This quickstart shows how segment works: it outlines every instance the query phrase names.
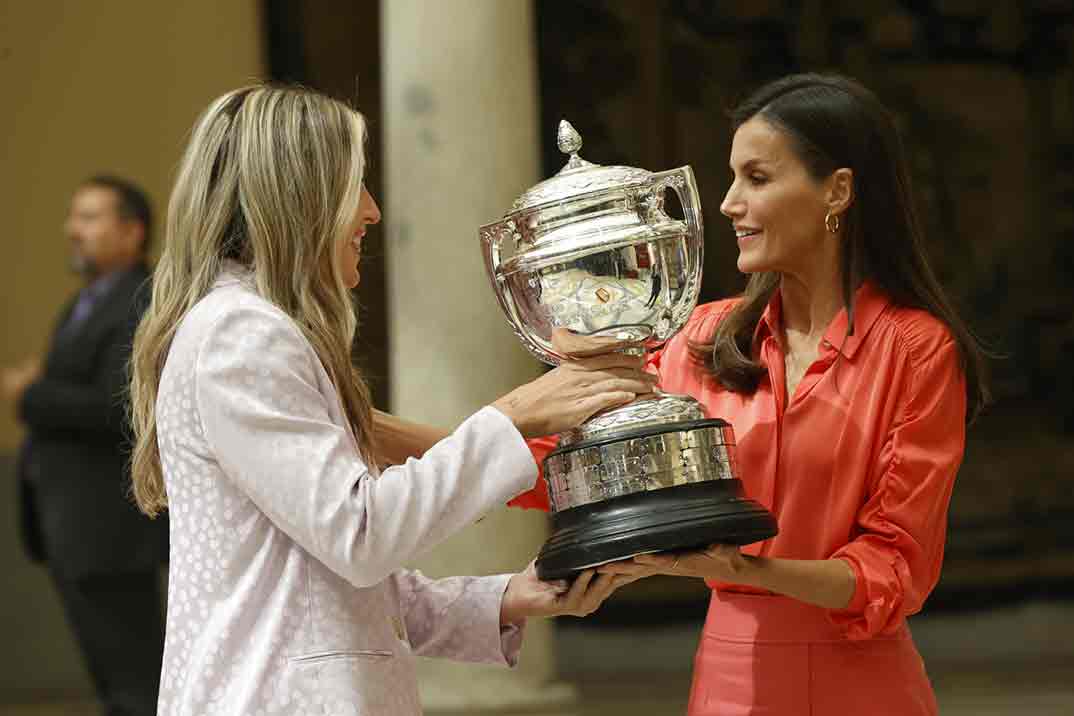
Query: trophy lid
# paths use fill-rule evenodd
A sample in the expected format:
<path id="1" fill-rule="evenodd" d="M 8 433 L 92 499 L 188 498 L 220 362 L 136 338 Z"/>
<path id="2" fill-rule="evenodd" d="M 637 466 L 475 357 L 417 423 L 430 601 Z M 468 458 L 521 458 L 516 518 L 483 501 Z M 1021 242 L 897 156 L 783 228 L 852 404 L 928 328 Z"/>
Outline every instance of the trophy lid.
<path id="1" fill-rule="evenodd" d="M 545 205 L 568 200 L 580 195 L 644 184 L 652 179 L 652 173 L 644 169 L 621 166 L 603 166 L 589 162 L 581 158 L 578 153 L 582 146 L 582 137 L 565 118 L 558 124 L 557 141 L 560 151 L 569 156 L 567 163 L 557 174 L 527 190 L 512 205 L 509 214 L 514 214 Z"/>

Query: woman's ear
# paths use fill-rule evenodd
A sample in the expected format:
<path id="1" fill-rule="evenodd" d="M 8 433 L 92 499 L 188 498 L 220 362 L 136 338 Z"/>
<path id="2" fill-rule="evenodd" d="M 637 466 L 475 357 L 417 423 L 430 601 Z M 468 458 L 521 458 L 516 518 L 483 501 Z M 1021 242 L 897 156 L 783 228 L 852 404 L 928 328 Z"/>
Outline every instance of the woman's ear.
<path id="1" fill-rule="evenodd" d="M 840 168 L 833 173 L 829 180 L 829 189 L 827 201 L 828 210 L 835 215 L 841 215 L 850 207 L 854 198 L 854 180 L 853 171 L 848 168 Z"/>

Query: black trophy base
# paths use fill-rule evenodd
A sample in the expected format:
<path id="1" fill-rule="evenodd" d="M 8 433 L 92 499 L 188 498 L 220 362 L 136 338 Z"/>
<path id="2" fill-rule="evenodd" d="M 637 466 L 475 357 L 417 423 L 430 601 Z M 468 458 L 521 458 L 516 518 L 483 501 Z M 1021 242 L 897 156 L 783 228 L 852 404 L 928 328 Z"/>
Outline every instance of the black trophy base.
<path id="1" fill-rule="evenodd" d="M 539 553 L 536 563 L 538 577 L 543 580 L 564 579 L 588 567 L 649 552 L 695 549 L 717 543 L 744 545 L 770 538 L 779 532 L 773 515 L 761 505 L 744 496 L 741 481 L 720 479 L 632 494 L 553 513 L 553 533 Z"/>

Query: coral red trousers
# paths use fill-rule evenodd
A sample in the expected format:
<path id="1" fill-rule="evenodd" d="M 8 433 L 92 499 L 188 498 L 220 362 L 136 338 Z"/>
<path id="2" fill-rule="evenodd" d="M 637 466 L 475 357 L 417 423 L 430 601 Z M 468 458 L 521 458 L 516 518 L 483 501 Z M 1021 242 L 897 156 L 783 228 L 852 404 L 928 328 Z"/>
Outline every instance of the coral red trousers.
<path id="1" fill-rule="evenodd" d="M 858 641 L 847 640 L 827 618 L 825 610 L 783 597 L 740 594 L 714 590 L 696 656 L 688 712 L 689 716 L 936 716 L 938 707 L 928 678 L 905 621 L 895 634 Z"/>

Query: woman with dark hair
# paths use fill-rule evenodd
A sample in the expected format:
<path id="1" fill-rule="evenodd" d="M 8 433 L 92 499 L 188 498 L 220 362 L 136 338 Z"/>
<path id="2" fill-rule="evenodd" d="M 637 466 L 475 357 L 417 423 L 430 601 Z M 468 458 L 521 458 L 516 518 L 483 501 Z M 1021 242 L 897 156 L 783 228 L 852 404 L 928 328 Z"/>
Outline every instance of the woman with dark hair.
<path id="1" fill-rule="evenodd" d="M 656 573 L 706 578 L 714 593 L 697 654 L 689 714 L 915 715 L 937 713 L 935 698 L 905 619 L 919 610 L 940 575 L 949 497 L 963 453 L 966 423 L 988 400 L 982 351 L 949 302 L 927 262 L 899 138 L 890 115 L 872 93 L 854 81 L 834 76 L 794 75 L 762 87 L 734 111 L 730 164 L 734 179 L 720 208 L 733 224 L 739 248 L 738 269 L 752 275 L 744 295 L 698 307 L 687 327 L 653 360 L 663 390 L 698 397 L 710 413 L 733 423 L 746 492 L 777 514 L 781 532 L 772 539 L 742 548 L 720 545 L 680 555 L 649 555 L 602 567 L 600 571 L 638 577 Z"/>

